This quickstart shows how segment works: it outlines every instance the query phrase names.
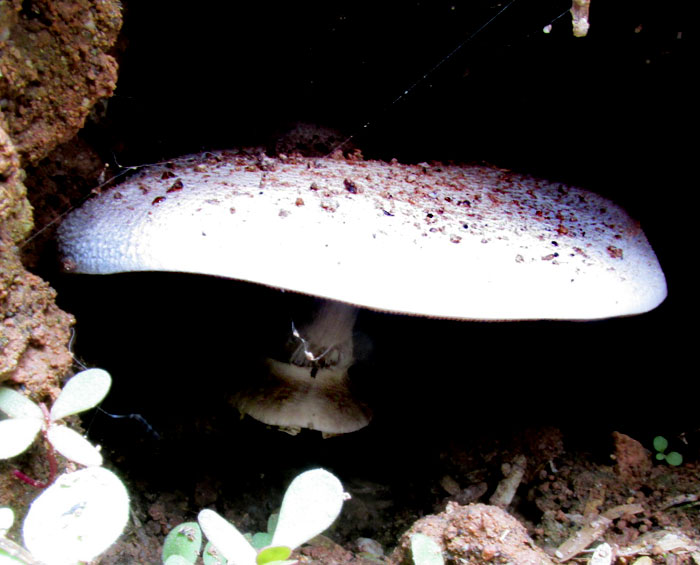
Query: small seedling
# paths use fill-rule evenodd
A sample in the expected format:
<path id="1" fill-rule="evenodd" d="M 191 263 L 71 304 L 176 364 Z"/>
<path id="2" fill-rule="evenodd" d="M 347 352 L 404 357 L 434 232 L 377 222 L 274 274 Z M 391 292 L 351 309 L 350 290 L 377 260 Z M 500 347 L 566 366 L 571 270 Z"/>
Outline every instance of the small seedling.
<path id="1" fill-rule="evenodd" d="M 653 441 L 653 445 L 657 452 L 656 457 L 657 460 L 665 460 L 670 466 L 678 466 L 682 464 L 683 458 L 681 454 L 674 451 L 665 454 L 665 452 L 668 446 L 668 442 L 664 436 L 656 436 Z"/>
<path id="2" fill-rule="evenodd" d="M 38 561 L 46 565 L 62 565 L 91 561 L 113 544 L 122 532 L 127 522 L 129 514 L 129 499 L 126 489 L 120 479 L 112 472 L 102 467 L 92 466 L 75 472 L 63 474 L 32 503 L 23 524 L 22 532 L 25 546 Z"/>
<path id="3" fill-rule="evenodd" d="M 445 565 L 440 546 L 430 537 L 421 533 L 416 533 L 411 536 L 411 548 L 412 558 L 415 565 Z"/>
<path id="4" fill-rule="evenodd" d="M 163 545 L 162 558 L 164 565 L 190 565 L 197 563 L 202 541 L 202 532 L 198 522 L 187 522 L 177 526 L 167 535 Z M 236 565 L 224 558 L 211 542 L 207 542 L 202 555 L 202 561 L 204 565 Z"/>
<path id="5" fill-rule="evenodd" d="M 40 431 L 47 442 L 50 476 L 45 484 L 30 478 L 18 471 L 14 471 L 15 476 L 30 484 L 46 489 L 32 503 L 21 527 L 25 548 L 4 536 L 15 519 L 10 508 L 0 508 L 0 565 L 69 565 L 90 561 L 106 550 L 118 538 L 127 522 L 129 511 L 129 498 L 123 483 L 114 473 L 101 467 L 102 459 L 100 452 L 78 433 L 58 423 L 61 419 L 94 407 L 103 399 L 112 384 L 108 373 L 99 369 L 90 369 L 77 374 L 66 384 L 50 411 L 43 405 L 37 405 L 13 389 L 0 387 L 0 412 L 7 418 L 0 421 L 0 458 L 10 458 L 23 452 L 31 445 Z M 88 467 L 81 470 L 63 474 L 53 481 L 58 468 L 53 448 L 72 460 Z"/>
<path id="6" fill-rule="evenodd" d="M 199 525 L 195 522 L 187 522 L 179 525 L 170 531 L 165 539 L 162 552 L 162 560 L 166 565 L 191 564 L 195 563 L 200 552 L 202 543 L 202 533 Z"/>
<path id="7" fill-rule="evenodd" d="M 244 535 L 254 548 L 258 550 L 270 545 L 279 519 L 279 513 L 272 513 L 268 519 L 267 524 L 267 530 L 264 532 L 257 532 L 253 534 L 246 533 Z"/>
<path id="8" fill-rule="evenodd" d="M 347 496 L 339 480 L 332 474 L 322 469 L 315 469 L 301 474 L 294 479 L 285 493 L 276 527 L 268 522 L 268 530 L 274 530 L 268 546 L 257 550 L 237 528 L 214 511 L 206 509 L 198 514 L 198 525 L 216 549 L 206 546 L 203 557 L 205 565 L 227 562 L 234 565 L 290 565 L 297 562 L 288 558 L 294 549 L 327 529 L 337 517 Z M 190 549 L 180 552 L 175 548 L 177 544 L 188 545 L 178 538 L 182 527 L 192 528 L 192 522 L 176 527 L 177 534 L 169 533 L 163 549 L 163 561 L 165 565 L 183 565 L 195 563 L 198 553 L 193 556 Z M 216 556 L 210 557 L 213 550 Z"/>
<path id="9" fill-rule="evenodd" d="M 129 507 L 129 500 L 125 487 L 119 478 L 111 472 L 101 467 L 90 467 L 76 472 L 63 474 L 32 503 L 22 526 L 22 532 L 25 548 L 4 536 L 12 524 L 14 517 L 10 508 L 0 508 L 0 565 L 71 565 L 92 560 L 107 549 L 118 538 L 127 522 Z"/>
<path id="10" fill-rule="evenodd" d="M 54 448 L 69 459 L 85 466 L 98 466 L 102 464 L 102 457 L 99 450 L 77 432 L 59 423 L 62 418 L 93 408 L 102 401 L 111 386 L 111 377 L 105 370 L 93 368 L 80 372 L 68 381 L 50 410 L 43 404 L 36 404 L 20 393 L 10 388 L 0 387 L 0 415 L 4 414 L 7 418 L 0 421 L 0 459 L 7 459 L 20 454 L 30 447 L 41 431 L 47 443 L 47 454 L 50 470 L 50 475 L 47 481 L 43 482 L 32 479 L 18 470 L 14 471 L 15 476 L 36 487 L 45 488 L 53 482 L 57 472 L 57 465 Z"/>
<path id="11" fill-rule="evenodd" d="M 90 561 L 106 550 L 118 538 L 127 522 L 129 507 L 128 495 L 122 481 L 113 473 L 101 467 L 90 467 L 79 471 L 63 474 L 32 503 L 22 526 L 22 531 L 25 548 L 5 536 L 15 520 L 11 508 L 0 508 L 0 565 L 69 565 Z"/>

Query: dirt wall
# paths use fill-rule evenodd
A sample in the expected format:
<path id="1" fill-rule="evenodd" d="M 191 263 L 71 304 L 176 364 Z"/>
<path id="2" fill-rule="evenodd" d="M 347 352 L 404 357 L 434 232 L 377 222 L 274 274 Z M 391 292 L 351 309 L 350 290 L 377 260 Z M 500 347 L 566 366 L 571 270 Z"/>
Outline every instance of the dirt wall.
<path id="1" fill-rule="evenodd" d="M 25 270 L 20 259 L 25 240 L 33 227 L 31 206 L 27 200 L 24 169 L 37 163 L 58 146 L 70 140 L 82 128 L 91 109 L 98 100 L 110 96 L 116 85 L 117 63 L 109 52 L 115 44 L 121 25 L 121 6 L 119 1 L 46 1 L 23 2 L 16 0 L 0 4 L 0 380 L 9 380 L 26 386 L 33 397 L 54 396 L 58 380 L 70 369 L 71 357 L 67 349 L 73 318 L 56 307 L 54 291 L 41 279 Z"/>

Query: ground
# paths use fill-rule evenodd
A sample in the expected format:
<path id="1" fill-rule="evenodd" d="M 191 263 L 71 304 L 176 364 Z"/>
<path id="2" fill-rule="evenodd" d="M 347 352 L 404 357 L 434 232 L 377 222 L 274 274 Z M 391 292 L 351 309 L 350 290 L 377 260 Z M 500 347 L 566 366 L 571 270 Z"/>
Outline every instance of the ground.
<path id="1" fill-rule="evenodd" d="M 133 512 L 127 531 L 100 563 L 157 563 L 164 533 L 205 506 L 216 508 L 244 530 L 261 530 L 293 475 L 310 466 L 325 466 L 337 474 L 352 497 L 326 538 L 300 550 L 300 561 L 320 563 L 397 563 L 404 559 L 409 528 L 430 532 L 454 563 L 557 562 L 556 550 L 573 562 L 588 563 L 591 548 L 605 539 L 617 556 L 614 563 L 699 563 L 698 426 L 692 397 L 695 338 L 686 326 L 696 287 L 686 261 L 694 256 L 691 154 L 686 132 L 695 112 L 689 18 L 680 3 L 593 4 L 590 37 L 574 40 L 564 23 L 571 2 L 511 3 L 496 20 L 494 2 L 287 5 L 274 11 L 266 4 L 199 5 L 175 11 L 166 2 L 125 2 L 127 23 L 118 42 L 122 6 L 116 1 L 0 2 L 0 380 L 49 402 L 72 369 L 70 345 L 80 361 L 109 368 L 116 382 L 104 410 L 145 418 L 113 419 L 97 411 L 81 423 L 130 488 Z M 262 290 L 198 287 L 193 280 L 120 281 L 108 287 L 59 275 L 51 244 L 52 228 L 63 213 L 120 168 L 205 149 L 267 144 L 286 127 L 312 123 L 332 126 L 304 142 L 314 150 L 343 136 L 370 157 L 419 162 L 430 159 L 488 162 L 593 188 L 622 203 L 638 218 L 652 241 L 669 280 L 670 298 L 657 311 L 635 319 L 586 324 L 477 325 L 472 332 L 445 321 L 399 320 L 371 313 L 364 314 L 374 348 L 357 379 L 372 399 L 376 418 L 367 430 L 327 440 L 305 433 L 295 438 L 238 417 L 221 393 L 231 371 L 244 369 L 267 321 L 246 311 L 283 312 L 275 297 L 240 302 Z M 41 444 L 0 467 L 0 503 L 23 509 L 38 492 L 9 476 L 14 467 L 41 478 L 47 472 Z M 662 433 L 686 459 L 678 468 L 653 458 L 652 438 Z M 495 507 L 492 497 L 499 483 L 515 496 Z M 371 556 L 368 538 L 381 545 L 386 557 Z M 204 310 L 216 316 L 175 321 Z M 121 63 L 118 94 L 110 99 Z"/>
<path id="2" fill-rule="evenodd" d="M 428 473 L 408 473 L 410 478 L 381 483 L 339 472 L 353 498 L 345 504 L 341 517 L 326 536 L 297 551 L 300 562 L 333 564 L 350 563 L 410 563 L 409 534 L 418 531 L 428 534 L 440 544 L 449 563 L 559 563 L 558 551 L 573 563 L 587 563 L 592 549 L 603 542 L 610 544 L 617 563 L 631 563 L 646 555 L 655 563 L 697 563 L 700 557 L 697 534 L 700 522 L 697 500 L 700 469 L 695 463 L 676 468 L 652 460 L 651 453 L 630 437 L 611 445 L 609 464 L 595 462 L 599 455 L 566 449 L 567 439 L 554 427 L 528 431 L 516 440 L 507 440 L 514 451 L 499 449 L 487 454 L 482 447 L 468 450 L 456 446 L 446 447 Z M 215 507 L 245 532 L 263 530 L 268 516 L 279 502 L 282 490 L 276 478 L 252 480 L 241 489 L 226 489 L 221 478 L 205 477 L 186 489 L 186 478 L 179 474 L 183 489 L 157 493 L 153 484 L 132 486 L 134 515 L 123 539 L 99 563 L 157 563 L 163 536 L 176 524 L 193 519 L 196 508 Z M 495 484 L 503 478 L 496 462 L 508 460 L 527 444 L 526 473 L 505 511 L 491 503 Z M 590 526 L 604 520 L 605 527 Z"/>

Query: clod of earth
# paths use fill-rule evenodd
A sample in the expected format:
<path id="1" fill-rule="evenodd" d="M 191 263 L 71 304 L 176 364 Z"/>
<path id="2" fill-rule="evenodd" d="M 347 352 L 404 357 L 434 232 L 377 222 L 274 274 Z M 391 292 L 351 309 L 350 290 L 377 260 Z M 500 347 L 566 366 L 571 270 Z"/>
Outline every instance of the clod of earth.
<path id="1" fill-rule="evenodd" d="M 413 315 L 466 320 L 586 320 L 640 314 L 657 307 L 666 297 L 666 281 L 657 259 L 640 226 L 613 202 L 588 191 L 491 167 L 426 164 L 409 165 L 352 159 L 254 155 L 226 151 L 189 156 L 145 169 L 118 186 L 95 197 L 66 218 L 58 233 L 65 269 L 79 273 L 102 274 L 132 271 L 173 271 L 222 276 L 313 295 L 324 300 L 310 325 L 290 330 L 287 359 L 268 359 L 267 377 L 236 398 L 237 408 L 268 424 L 340 433 L 355 431 L 370 422 L 369 408 L 354 399 L 348 387 L 348 369 L 354 361 L 352 333 L 358 307 Z"/>

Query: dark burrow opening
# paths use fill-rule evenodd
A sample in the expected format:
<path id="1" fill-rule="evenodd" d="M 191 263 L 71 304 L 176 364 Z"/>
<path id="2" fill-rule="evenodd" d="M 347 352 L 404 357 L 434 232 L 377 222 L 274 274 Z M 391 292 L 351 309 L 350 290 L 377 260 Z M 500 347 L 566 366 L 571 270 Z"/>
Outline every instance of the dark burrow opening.
<path id="1" fill-rule="evenodd" d="M 500 466 L 523 451 L 542 468 L 562 453 L 555 444 L 562 437 L 566 451 L 585 450 L 593 462 L 610 463 L 610 431 L 619 430 L 644 440 L 659 431 L 658 423 L 639 418 L 639 407 L 649 404 L 648 393 L 638 380 L 650 359 L 633 358 L 631 351 L 662 352 L 658 336 L 648 330 L 656 315 L 591 322 L 463 322 L 402 316 L 362 310 L 356 326 L 357 362 L 350 374 L 356 393 L 370 404 L 374 414 L 371 424 L 360 431 L 327 439 L 308 429 L 293 437 L 247 417 L 242 418 L 229 401 L 241 379 L 288 336 L 293 321 L 302 319 L 313 305 L 313 298 L 246 283 L 204 276 L 167 273 L 132 273 L 106 276 L 59 275 L 51 282 L 59 291 L 59 305 L 77 316 L 73 351 L 78 362 L 107 369 L 114 376 L 112 389 L 100 408 L 82 418 L 91 441 L 101 444 L 109 462 L 147 502 L 166 494 L 184 519 L 192 519 L 204 505 L 235 513 L 243 528 L 264 529 L 265 520 L 280 502 L 285 487 L 300 471 L 319 466 L 334 472 L 353 496 L 336 526 L 336 534 L 347 540 L 366 535 L 390 546 L 415 518 L 436 511 L 446 495 L 438 481 L 447 474 L 472 483 L 487 482 L 487 497 L 502 477 Z M 525 505 L 534 522 L 537 508 Z"/>

